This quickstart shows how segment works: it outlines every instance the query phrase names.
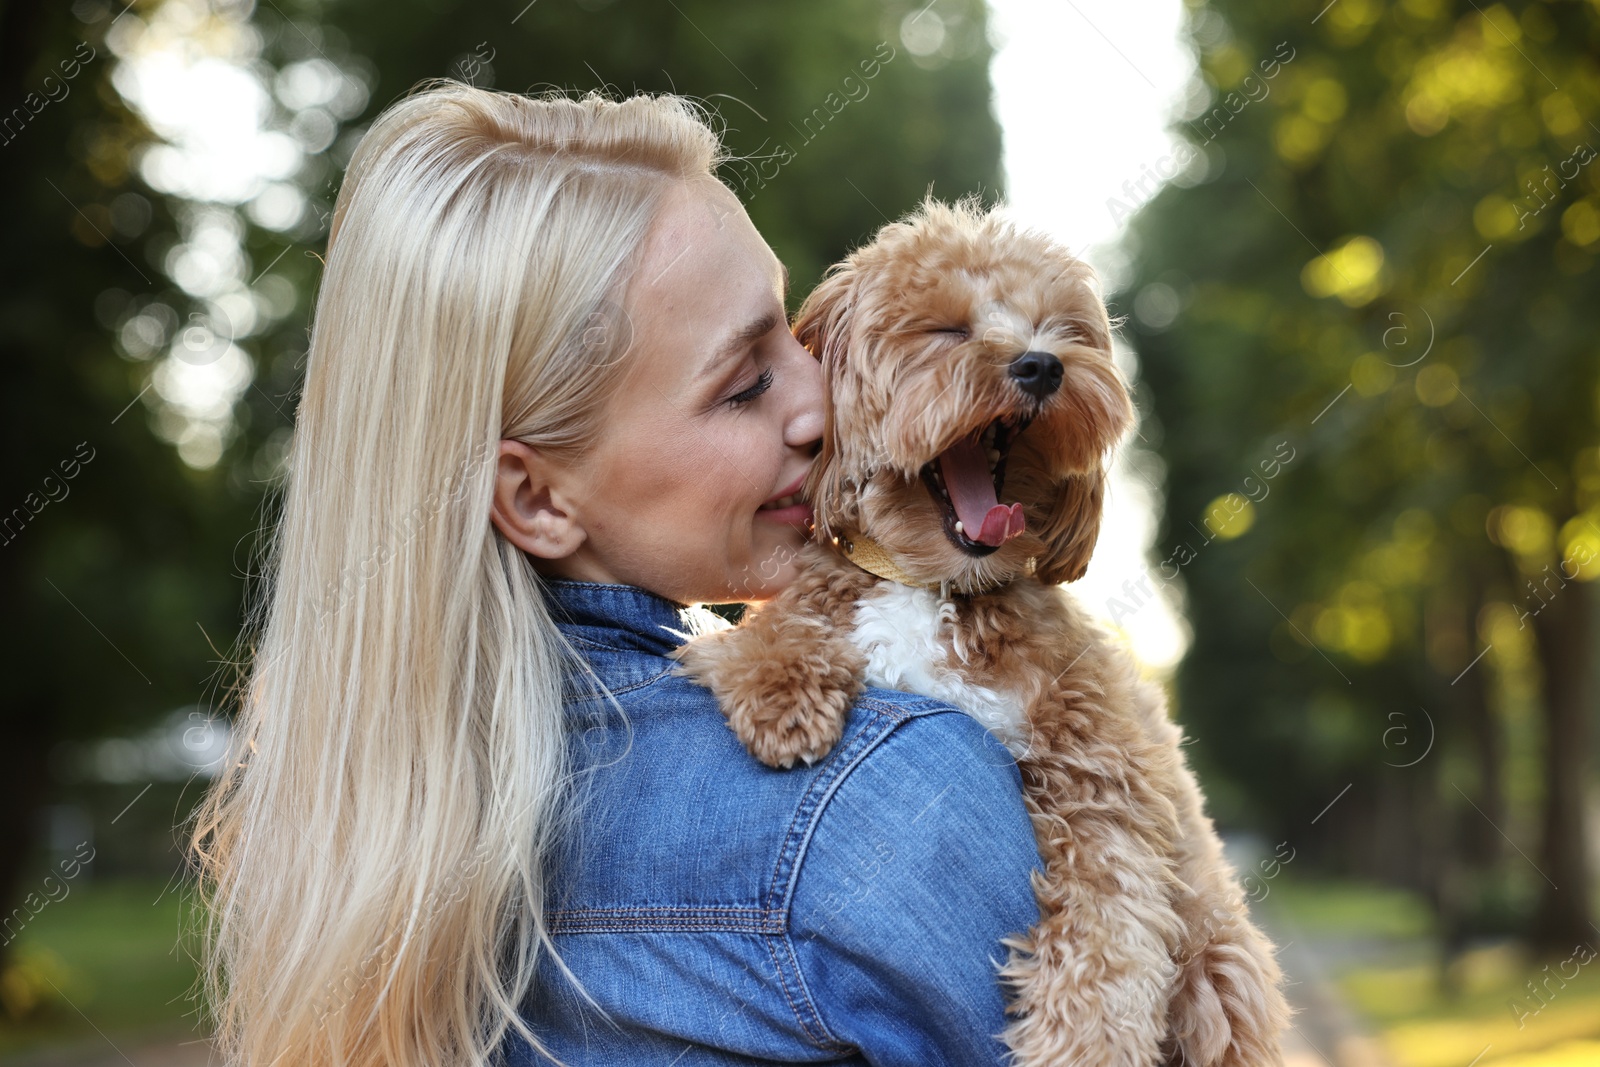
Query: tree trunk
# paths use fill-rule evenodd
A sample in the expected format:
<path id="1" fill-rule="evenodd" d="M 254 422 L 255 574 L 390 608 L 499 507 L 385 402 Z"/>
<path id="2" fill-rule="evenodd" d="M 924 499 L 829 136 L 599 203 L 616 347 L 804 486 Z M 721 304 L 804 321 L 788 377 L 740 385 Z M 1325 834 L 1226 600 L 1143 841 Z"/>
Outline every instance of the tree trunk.
<path id="1" fill-rule="evenodd" d="M 1455 696 L 1460 719 L 1468 733 L 1478 779 L 1473 801 L 1481 812 L 1467 808 L 1463 813 L 1462 858 L 1472 870 L 1490 871 L 1497 867 L 1502 857 L 1504 839 L 1499 828 L 1505 825 L 1505 807 L 1501 782 L 1501 753 L 1503 742 L 1496 717 L 1489 701 L 1488 681 L 1491 675 L 1486 664 L 1480 663 L 1460 674 L 1446 690 Z M 1477 634 L 1477 620 L 1484 603 L 1482 576 L 1474 570 L 1469 580 L 1463 632 L 1469 636 Z M 1474 655 L 1470 639 L 1465 645 L 1467 658 Z"/>
<path id="2" fill-rule="evenodd" d="M 35 640 L 10 637 L 0 660 L 8 679 L 8 692 L 0 710 L 0 824 L 0 921 L 7 917 L 28 893 L 20 882 L 36 843 L 38 816 L 49 785 L 48 756 L 59 719 L 59 708 L 39 698 L 52 684 L 38 680 L 40 664 L 64 661 L 37 659 Z M 0 6 L 0 99 L 17 102 L 28 89 L 41 50 L 48 4 L 43 0 L 15 0 Z M 12 425 L 8 418 L 3 440 L 8 459 L 0 485 L 4 509 L 15 507 L 36 484 L 27 481 L 38 468 L 31 462 L 39 445 L 28 438 L 38 432 L 34 426 Z M 26 573 L 33 564 L 34 554 L 7 544 L 0 548 L 6 554 L 0 564 L 0 602 L 22 619 L 31 616 L 35 598 L 27 587 Z M 6 352 L 7 388 L 22 396 L 36 397 L 35 361 L 31 353 Z M 18 192 L 24 180 L 38 180 L 26 161 L 12 158 L 0 183 L 0 195 L 8 205 L 25 202 Z M 4 970 L 12 950 L 9 938 L 17 928 L 0 926 L 0 971 Z"/>
<path id="3" fill-rule="evenodd" d="M 1544 603 L 1532 620 L 1543 674 L 1546 791 L 1543 818 L 1543 840 L 1539 851 L 1540 897 L 1531 934 L 1536 946 L 1554 950 L 1569 949 L 1578 942 L 1593 940 L 1590 900 L 1591 883 L 1586 846 L 1584 793 L 1590 761 L 1590 743 L 1594 701 L 1591 678 L 1591 591 L 1586 583 L 1570 581 L 1558 586 L 1552 581 L 1541 589 Z"/>

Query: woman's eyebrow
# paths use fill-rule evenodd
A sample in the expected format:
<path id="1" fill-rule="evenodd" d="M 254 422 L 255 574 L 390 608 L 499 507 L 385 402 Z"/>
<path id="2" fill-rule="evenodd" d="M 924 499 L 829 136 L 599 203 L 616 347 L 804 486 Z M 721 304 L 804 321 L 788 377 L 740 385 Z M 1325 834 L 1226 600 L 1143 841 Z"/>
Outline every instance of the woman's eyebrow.
<path id="1" fill-rule="evenodd" d="M 706 377 L 716 371 L 722 364 L 746 346 L 764 336 L 785 320 L 778 310 L 770 309 L 756 319 L 739 329 L 720 344 L 702 367 L 697 377 Z"/>

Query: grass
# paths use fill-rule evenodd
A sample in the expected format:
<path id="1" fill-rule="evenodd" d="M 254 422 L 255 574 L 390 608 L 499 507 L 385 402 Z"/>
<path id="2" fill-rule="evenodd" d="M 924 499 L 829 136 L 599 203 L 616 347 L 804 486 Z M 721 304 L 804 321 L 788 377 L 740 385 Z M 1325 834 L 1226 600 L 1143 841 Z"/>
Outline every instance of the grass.
<path id="1" fill-rule="evenodd" d="M 194 940 L 180 935 L 187 909 L 175 888 L 165 890 L 162 882 L 121 881 L 73 885 L 68 895 L 44 907 L 18 935 L 8 969 L 0 979 L 0 999 L 11 1014 L 0 1013 L 0 1055 L 106 1037 L 114 1041 L 167 1034 L 193 1034 L 195 1015 L 189 995 L 195 983 Z"/>
<path id="2" fill-rule="evenodd" d="M 1450 965 L 1455 991 L 1446 991 L 1434 966 L 1354 970 L 1344 975 L 1339 984 L 1354 1005 L 1381 1027 L 1384 1043 L 1400 1067 L 1460 1067 L 1483 1054 L 1479 1067 L 1509 1067 L 1509 1063 L 1552 1065 L 1583 1051 L 1577 1062 L 1600 1065 L 1600 963 L 1573 960 L 1535 961 L 1517 945 L 1505 944 L 1466 952 Z M 1536 999 L 1526 986 L 1533 979 L 1540 996 Z"/>
<path id="3" fill-rule="evenodd" d="M 1274 883 L 1273 900 L 1313 941 L 1361 940 L 1399 951 L 1386 960 L 1382 952 L 1335 969 L 1334 980 L 1350 1004 L 1368 1020 L 1395 1067 L 1595 1067 L 1600 1064 L 1600 953 L 1600 938 L 1593 938 L 1581 953 L 1562 953 L 1553 959 L 1536 959 L 1513 941 L 1475 948 L 1441 968 L 1430 947 L 1431 919 L 1422 901 L 1406 891 L 1351 883 Z M 1536 999 L 1527 985 L 1531 980 L 1539 995 Z"/>
<path id="4" fill-rule="evenodd" d="M 1305 882 L 1283 877 L 1272 882 L 1270 898 L 1308 934 L 1327 937 L 1358 936 L 1390 941 L 1423 939 L 1431 936 L 1433 925 L 1431 912 L 1417 895 L 1407 890 L 1355 882 Z"/>

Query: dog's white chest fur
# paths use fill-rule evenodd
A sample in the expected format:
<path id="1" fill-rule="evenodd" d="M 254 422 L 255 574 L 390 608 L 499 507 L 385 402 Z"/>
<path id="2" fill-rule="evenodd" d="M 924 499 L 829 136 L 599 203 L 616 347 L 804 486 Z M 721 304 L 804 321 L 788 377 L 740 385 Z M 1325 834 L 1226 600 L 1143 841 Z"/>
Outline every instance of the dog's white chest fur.
<path id="1" fill-rule="evenodd" d="M 919 694 L 952 703 L 980 722 L 1005 745 L 1015 758 L 1025 754 L 1027 743 L 1023 701 L 1014 694 L 975 684 L 947 666 L 948 630 L 940 608 L 953 613 L 953 606 L 941 601 L 933 591 L 885 581 L 855 605 L 852 641 L 867 659 L 866 682 L 871 685 Z"/>

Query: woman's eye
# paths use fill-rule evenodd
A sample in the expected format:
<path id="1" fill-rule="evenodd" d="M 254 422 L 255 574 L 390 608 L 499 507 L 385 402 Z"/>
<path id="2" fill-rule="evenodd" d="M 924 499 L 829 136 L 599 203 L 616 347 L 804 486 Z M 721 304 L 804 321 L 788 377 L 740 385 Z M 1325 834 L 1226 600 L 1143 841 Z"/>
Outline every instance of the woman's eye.
<path id="1" fill-rule="evenodd" d="M 738 406 L 750 402 L 766 391 L 773 381 L 773 373 L 770 367 L 761 372 L 755 384 L 728 399 L 727 403 L 731 406 Z"/>

